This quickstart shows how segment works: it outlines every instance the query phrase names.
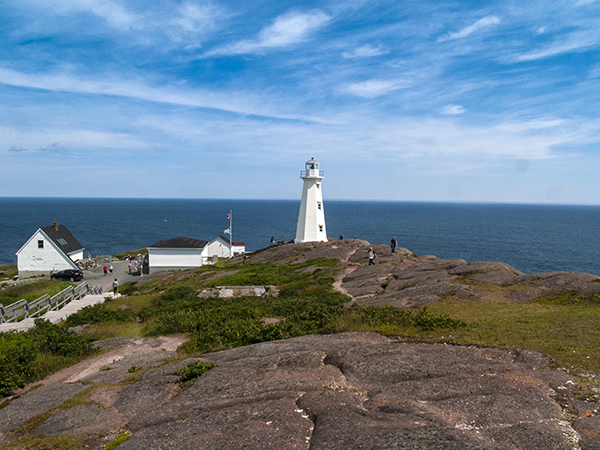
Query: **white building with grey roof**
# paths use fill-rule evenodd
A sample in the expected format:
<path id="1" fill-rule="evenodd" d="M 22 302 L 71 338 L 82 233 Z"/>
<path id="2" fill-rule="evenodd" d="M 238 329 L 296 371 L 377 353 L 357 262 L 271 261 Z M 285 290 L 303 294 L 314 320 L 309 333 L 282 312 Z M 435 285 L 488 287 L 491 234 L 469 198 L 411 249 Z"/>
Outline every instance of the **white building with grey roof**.
<path id="1" fill-rule="evenodd" d="M 38 229 L 20 249 L 16 252 L 18 272 L 20 278 L 24 278 L 42 275 L 48 275 L 54 272 L 69 269 L 78 269 L 75 261 L 83 259 L 84 248 L 67 228 L 55 222 L 52 226 L 42 227 Z"/>

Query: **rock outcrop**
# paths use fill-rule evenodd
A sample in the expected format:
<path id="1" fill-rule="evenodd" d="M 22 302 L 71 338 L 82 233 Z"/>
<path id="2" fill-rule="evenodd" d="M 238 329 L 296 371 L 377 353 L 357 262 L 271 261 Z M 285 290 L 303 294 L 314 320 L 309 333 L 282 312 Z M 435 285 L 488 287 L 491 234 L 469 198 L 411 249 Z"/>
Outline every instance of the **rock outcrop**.
<path id="1" fill-rule="evenodd" d="M 393 449 L 412 448 L 435 449 L 597 449 L 600 442 L 598 422 L 591 412 L 597 405 L 576 399 L 578 384 L 562 371 L 547 369 L 545 357 L 536 352 L 524 350 L 513 353 L 495 349 L 435 344 L 406 344 L 372 333 L 344 333 L 325 336 L 315 335 L 254 345 L 205 355 L 202 359 L 219 365 L 190 384 L 180 383 L 176 370 L 198 359 L 184 361 L 145 371 L 137 380 L 99 380 L 93 373 L 86 375 L 87 385 L 62 383 L 31 391 L 0 411 L 0 421 L 6 442 L 12 440 L 9 431 L 32 416 L 27 414 L 14 418 L 20 408 L 51 389 L 62 394 L 60 399 L 34 411 L 47 417 L 33 432 L 39 435 L 87 434 L 90 448 L 100 448 L 106 437 L 124 428 L 131 431 L 131 437 L 116 448 L 121 450 L 176 449 Z M 53 411 L 59 403 L 78 393 L 82 404 Z M 112 391 L 113 395 L 102 395 L 102 391 Z"/>
<path id="2" fill-rule="evenodd" d="M 474 300 L 507 300 L 521 302 L 544 296 L 558 295 L 571 292 L 579 296 L 600 295 L 600 277 L 587 273 L 564 272 L 525 274 L 504 263 L 494 262 L 470 262 L 460 259 L 443 260 L 431 255 L 417 256 L 407 248 L 397 248 L 394 254 L 388 245 L 372 245 L 378 257 L 374 266 L 367 266 L 367 252 L 371 244 L 363 240 L 347 239 L 338 241 L 332 240 L 326 243 L 309 243 L 279 246 L 249 257 L 248 261 L 296 264 L 319 258 L 335 258 L 341 261 L 337 268 L 339 274 L 337 288 L 356 302 L 369 306 L 422 307 L 449 297 L 468 298 Z"/>

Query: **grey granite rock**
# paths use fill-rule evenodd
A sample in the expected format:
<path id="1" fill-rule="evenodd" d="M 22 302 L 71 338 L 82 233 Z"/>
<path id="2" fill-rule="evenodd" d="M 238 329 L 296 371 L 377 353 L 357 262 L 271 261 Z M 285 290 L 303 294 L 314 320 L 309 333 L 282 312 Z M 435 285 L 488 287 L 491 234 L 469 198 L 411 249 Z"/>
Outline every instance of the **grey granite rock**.
<path id="1" fill-rule="evenodd" d="M 29 392 L 14 400 L 6 407 L 0 410 L 0 443 L 9 431 L 23 424 L 32 418 L 45 413 L 54 408 L 59 406 L 87 388 L 85 386 L 76 382 L 76 384 L 62 384 L 42 387 Z"/>
<path id="2" fill-rule="evenodd" d="M 51 416 L 42 423 L 35 431 L 35 435 L 44 435 L 48 437 L 70 434 L 83 434 L 92 433 L 113 428 L 119 428 L 124 425 L 125 419 L 119 414 L 114 412 L 101 409 L 95 405 L 86 405 L 65 410 L 57 413 Z"/>

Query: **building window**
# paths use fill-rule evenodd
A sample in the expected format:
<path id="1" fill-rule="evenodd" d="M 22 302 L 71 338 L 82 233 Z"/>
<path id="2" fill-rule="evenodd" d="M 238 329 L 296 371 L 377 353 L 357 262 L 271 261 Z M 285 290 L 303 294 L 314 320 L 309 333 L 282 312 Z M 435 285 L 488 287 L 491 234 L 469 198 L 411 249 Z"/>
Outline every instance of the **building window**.
<path id="1" fill-rule="evenodd" d="M 322 208 L 321 202 L 317 202 L 318 208 L 320 211 Z"/>
<path id="2" fill-rule="evenodd" d="M 320 183 L 316 183 L 317 190 L 318 189 L 320 189 L 320 185 L 322 185 Z"/>
<path id="3" fill-rule="evenodd" d="M 44 247 L 44 241 L 42 240 L 38 240 L 38 249 L 43 249 Z"/>
<path id="4" fill-rule="evenodd" d="M 323 225 L 319 225 L 319 232 L 323 232 Z"/>

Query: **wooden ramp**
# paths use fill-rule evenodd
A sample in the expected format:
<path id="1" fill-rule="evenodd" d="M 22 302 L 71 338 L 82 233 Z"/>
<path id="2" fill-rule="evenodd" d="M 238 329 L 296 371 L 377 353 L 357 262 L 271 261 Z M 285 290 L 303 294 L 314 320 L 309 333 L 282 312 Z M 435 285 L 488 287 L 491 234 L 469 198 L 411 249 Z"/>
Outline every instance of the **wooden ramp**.
<path id="1" fill-rule="evenodd" d="M 106 298 L 112 298 L 119 297 L 120 293 L 115 296 L 112 292 L 98 295 L 87 295 L 78 300 L 76 299 L 67 304 L 59 310 L 55 311 L 50 311 L 39 317 L 39 318 L 48 320 L 54 324 L 58 323 L 66 319 L 70 315 L 87 306 L 89 306 L 104 302 Z M 21 331 L 25 331 L 34 327 L 34 322 L 35 318 L 27 318 L 18 322 L 0 323 L 0 332 Z"/>

